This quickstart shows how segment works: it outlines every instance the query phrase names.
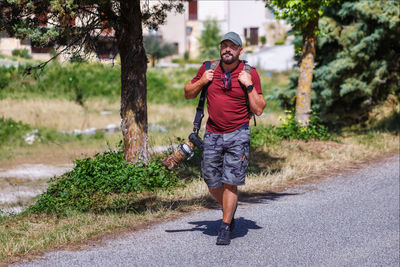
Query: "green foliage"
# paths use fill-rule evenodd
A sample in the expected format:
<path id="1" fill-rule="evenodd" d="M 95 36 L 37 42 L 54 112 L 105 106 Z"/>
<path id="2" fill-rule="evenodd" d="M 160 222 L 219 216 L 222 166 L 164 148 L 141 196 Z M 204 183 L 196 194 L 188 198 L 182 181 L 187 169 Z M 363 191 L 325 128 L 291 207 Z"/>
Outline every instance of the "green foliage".
<path id="1" fill-rule="evenodd" d="M 33 70 L 30 76 L 25 74 L 26 66 L 20 66 L 16 69 L 12 67 L 8 68 L 0 68 L 0 98 L 11 97 L 31 97 L 35 95 L 39 95 L 54 98 L 67 98 L 79 102 L 89 97 L 101 97 L 118 98 L 120 95 L 120 69 L 111 67 L 100 63 L 77 63 L 71 64 L 67 63 L 61 64 L 57 62 L 53 62 L 47 66 L 42 70 Z"/>
<path id="2" fill-rule="evenodd" d="M 33 57 L 28 53 L 30 52 L 26 49 L 16 49 L 12 50 L 12 55 L 15 56 L 28 59 L 30 59 Z"/>
<path id="3" fill-rule="evenodd" d="M 324 123 L 332 126 L 341 127 L 367 121 L 372 108 L 387 98 L 389 94 L 400 96 L 399 80 L 400 76 L 399 68 L 400 46 L 398 39 L 400 32 L 400 11 L 395 1 L 384 1 L 384 5 L 379 1 L 361 1 L 348 1 L 325 10 L 324 16 L 320 20 L 319 26 L 321 33 L 318 38 L 318 49 L 312 87 L 312 109 L 319 113 Z M 293 77 L 289 90 L 281 93 L 280 98 L 287 108 L 293 107 L 295 103 L 295 92 L 297 85 L 297 77 Z"/>
<path id="4" fill-rule="evenodd" d="M 169 189 L 177 185 L 179 180 L 174 172 L 168 171 L 159 161 L 151 161 L 147 166 L 141 163 L 131 164 L 125 161 L 122 151 L 109 151 L 102 154 L 98 154 L 93 158 L 88 158 L 75 161 L 75 166 L 73 170 L 57 177 L 53 177 L 49 182 L 49 186 L 46 192 L 38 196 L 37 202 L 27 210 L 34 213 L 46 212 L 47 213 L 65 213 L 71 210 L 84 212 L 91 211 L 97 212 L 110 211 L 136 211 L 139 207 L 135 206 L 135 200 L 138 193 L 149 191 L 151 192 L 160 189 Z"/>
<path id="5" fill-rule="evenodd" d="M 176 52 L 175 48 L 172 44 L 163 42 L 160 36 L 148 35 L 143 37 L 143 44 L 146 51 L 146 53 L 150 55 L 152 59 L 152 64 L 154 68 L 155 62 L 155 61 L 165 57 L 173 54 Z"/>
<path id="6" fill-rule="evenodd" d="M 197 100 L 187 101 L 184 97 L 184 93 L 183 88 L 186 83 L 196 74 L 197 68 L 191 68 L 189 69 L 168 69 L 164 71 L 156 70 L 150 70 L 147 74 L 147 91 L 148 101 L 152 103 L 166 103 L 175 105 L 176 104 L 193 104 Z"/>
<path id="7" fill-rule="evenodd" d="M 204 21 L 204 30 L 203 30 L 199 39 L 200 47 L 200 58 L 204 60 L 216 59 L 220 57 L 219 48 L 220 41 L 222 37 L 220 33 L 220 29 L 218 23 L 215 19 L 212 19 Z"/>
<path id="8" fill-rule="evenodd" d="M 104 132 L 97 132 L 93 135 L 81 135 L 65 134 L 58 131 L 54 129 L 50 129 L 42 127 L 34 128 L 27 124 L 23 123 L 19 121 L 17 122 L 12 119 L 0 117 L 0 146 L 28 146 L 24 139 L 28 135 L 34 136 L 34 144 L 37 143 L 46 144 L 54 142 L 69 142 L 79 140 L 104 139 Z"/>
<path id="9" fill-rule="evenodd" d="M 289 139 L 290 140 L 294 139 L 301 140 L 327 140 L 331 138 L 327 128 L 322 124 L 320 118 L 316 114 L 312 114 L 310 118 L 309 127 L 303 127 L 295 118 L 294 113 L 288 111 L 285 118 L 280 118 L 283 123 L 279 126 L 272 126 L 264 127 L 258 126 L 253 128 L 251 132 L 251 146 L 255 148 L 270 144 L 276 144 L 280 142 L 285 139 Z"/>
<path id="10" fill-rule="evenodd" d="M 264 45 L 266 44 L 266 36 L 262 36 L 261 35 L 260 40 L 263 46 Z"/>
<path id="11" fill-rule="evenodd" d="M 112 67 L 98 63 L 84 63 L 76 64 L 66 63 L 62 64 L 54 62 L 47 66 L 41 71 L 33 71 L 31 75 L 24 74 L 25 68 L 22 66 L 18 68 L 10 67 L 11 68 L 0 67 L 0 98 L 30 98 L 38 96 L 49 98 L 60 98 L 73 100 L 82 106 L 87 99 L 97 97 L 102 97 L 114 100 L 120 97 L 120 67 Z M 188 101 L 184 99 L 183 86 L 196 74 L 197 68 L 176 68 L 178 69 L 154 70 L 150 69 L 147 73 L 147 100 L 152 103 L 187 104 L 192 104 L 193 101 Z"/>
<path id="12" fill-rule="evenodd" d="M 322 14 L 324 7 L 331 5 L 339 0 L 271 0 L 266 2 L 266 7 L 273 11 L 277 19 L 284 19 L 289 21 L 295 30 L 303 34 L 312 32 L 316 33 L 317 29 L 314 23 Z M 313 25 L 311 28 L 310 29 L 310 25 Z"/>
<path id="13" fill-rule="evenodd" d="M 189 53 L 190 52 L 186 51 L 184 53 L 184 60 L 187 61 L 189 60 Z"/>
<path id="14" fill-rule="evenodd" d="M 187 58 L 187 60 L 184 55 L 184 58 L 175 58 L 171 60 L 174 63 L 183 64 L 187 63 L 192 64 L 201 64 L 203 61 L 199 59 L 196 58 L 192 59 Z"/>
<path id="15" fill-rule="evenodd" d="M 15 122 L 14 120 L 1 117 L 0 120 L 0 145 L 2 146 L 8 144 L 22 144 L 23 142 L 23 136 L 28 133 L 31 129 L 30 126 L 21 122 Z"/>
<path id="16" fill-rule="evenodd" d="M 0 92 L 2 92 L 2 89 L 7 87 L 7 86 L 10 82 L 16 78 L 17 70 L 12 66 L 8 68 L 4 67 L 0 67 Z"/>
<path id="17" fill-rule="evenodd" d="M 329 134 L 327 129 L 321 122 L 320 118 L 315 114 L 311 114 L 308 127 L 304 127 L 295 119 L 295 115 L 291 112 L 287 112 L 286 118 L 279 118 L 283 121 L 282 125 L 275 128 L 275 134 L 285 139 L 292 139 L 309 140 L 313 139 L 316 140 L 326 140 L 330 138 L 330 134 Z"/>
<path id="18" fill-rule="evenodd" d="M 271 144 L 279 144 L 283 139 L 283 138 L 277 135 L 275 131 L 275 127 L 273 126 L 263 126 L 257 125 L 257 127 L 253 127 L 251 130 L 251 141 L 250 145 L 252 148 L 256 148 Z"/>
<path id="19" fill-rule="evenodd" d="M 277 45 L 281 45 L 285 44 L 285 40 L 281 41 L 277 41 L 273 44 Z"/>

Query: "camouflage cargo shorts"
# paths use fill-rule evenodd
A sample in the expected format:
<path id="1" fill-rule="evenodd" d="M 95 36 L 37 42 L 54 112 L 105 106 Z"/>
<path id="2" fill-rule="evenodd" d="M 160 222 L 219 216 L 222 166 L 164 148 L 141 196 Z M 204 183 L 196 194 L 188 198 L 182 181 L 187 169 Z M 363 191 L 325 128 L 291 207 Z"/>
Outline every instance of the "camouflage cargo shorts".
<path id="1" fill-rule="evenodd" d="M 216 188 L 222 186 L 222 184 L 239 185 L 245 185 L 245 176 L 248 165 L 249 154 L 250 132 L 249 126 L 245 125 L 235 131 L 228 133 L 217 134 L 206 131 L 204 137 L 204 145 L 203 158 L 201 166 L 203 177 L 206 183 L 209 188 Z"/>

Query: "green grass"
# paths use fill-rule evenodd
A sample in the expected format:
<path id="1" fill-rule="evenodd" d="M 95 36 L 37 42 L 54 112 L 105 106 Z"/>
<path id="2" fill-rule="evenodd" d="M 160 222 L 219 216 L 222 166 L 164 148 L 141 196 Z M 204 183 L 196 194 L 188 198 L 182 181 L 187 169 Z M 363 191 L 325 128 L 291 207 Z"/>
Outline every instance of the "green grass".
<path id="1" fill-rule="evenodd" d="M 107 65 L 99 63 L 60 63 L 56 61 L 50 63 L 42 70 L 33 70 L 29 76 L 25 71 L 27 66 L 34 66 L 38 62 L 32 61 L 22 61 L 21 66 L 17 68 L 11 67 L 10 68 L 0 67 L 0 98 L 13 98 L 22 99 L 38 97 L 51 99 L 58 98 L 73 100 L 82 104 L 88 99 L 97 97 L 106 98 L 112 101 L 119 98 L 121 85 L 120 78 L 120 67 Z M 149 68 L 147 74 L 147 94 L 149 103 L 164 103 L 172 105 L 188 105 L 195 106 L 199 100 L 184 100 L 183 86 L 194 77 L 197 72 L 197 68 L 185 68 L 168 68 L 164 69 L 154 68 Z M 259 70 L 263 91 L 266 98 L 275 93 L 277 88 L 283 86 L 288 80 L 289 72 L 275 73 L 265 72 Z M 268 109 L 275 110 L 279 107 L 275 101 L 268 100 Z"/>
<path id="2" fill-rule="evenodd" d="M 17 122 L 11 119 L 0 117 L 0 160 L 6 158 L 12 157 L 13 152 L 16 148 L 38 146 L 43 145 L 76 142 L 86 143 L 92 140 L 104 140 L 105 135 L 101 132 L 98 132 L 92 135 L 85 135 L 79 134 L 77 135 L 60 133 L 56 130 L 43 127 L 34 128 L 27 124 L 21 122 Z M 34 140 L 32 144 L 28 144 L 24 139 L 29 135 L 34 136 Z"/>

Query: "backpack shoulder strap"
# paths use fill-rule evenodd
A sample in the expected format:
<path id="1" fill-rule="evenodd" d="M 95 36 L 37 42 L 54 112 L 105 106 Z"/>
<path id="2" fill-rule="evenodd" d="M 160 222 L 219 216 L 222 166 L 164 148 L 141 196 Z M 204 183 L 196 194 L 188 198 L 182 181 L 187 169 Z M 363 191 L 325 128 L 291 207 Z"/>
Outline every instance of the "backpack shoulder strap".
<path id="1" fill-rule="evenodd" d="M 247 73 L 251 74 L 252 66 L 248 65 L 250 64 L 245 63 L 243 71 L 244 69 Z"/>
<path id="2" fill-rule="evenodd" d="M 220 62 L 220 60 L 217 60 L 213 61 L 210 67 L 212 70 L 215 70 L 219 64 Z"/>
<path id="3" fill-rule="evenodd" d="M 254 121 L 254 126 L 256 126 L 256 120 L 255 115 L 251 112 L 250 107 L 249 100 L 247 92 L 247 90 L 242 84 L 241 86 L 244 92 L 246 97 L 246 101 L 248 109 L 250 119 L 252 116 Z M 244 64 L 244 66 L 243 70 L 249 74 L 251 74 L 252 66 L 248 64 L 247 65 L 247 61 L 243 60 Z"/>

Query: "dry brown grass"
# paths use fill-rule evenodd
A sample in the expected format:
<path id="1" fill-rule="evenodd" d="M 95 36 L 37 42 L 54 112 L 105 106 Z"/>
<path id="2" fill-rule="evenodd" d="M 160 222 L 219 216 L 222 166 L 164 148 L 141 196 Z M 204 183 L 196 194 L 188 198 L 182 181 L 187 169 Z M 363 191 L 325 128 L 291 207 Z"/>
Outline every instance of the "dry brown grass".
<path id="1" fill-rule="evenodd" d="M 59 130 L 63 130 L 84 129 L 93 127 L 96 128 L 104 128 L 109 124 L 120 125 L 120 113 L 119 115 L 120 102 L 116 101 L 111 103 L 106 100 L 98 99 L 86 101 L 85 108 L 79 105 L 75 102 L 62 99 L 42 99 L 38 98 L 32 99 L 12 99 L 8 98 L 0 100 L 0 117 L 11 118 L 34 126 L 42 126 Z M 176 108 L 165 104 L 148 104 L 148 119 L 149 123 L 155 123 L 166 122 L 172 120 L 183 120 L 192 121 L 195 113 L 195 108 L 191 107 L 180 107 L 178 113 Z M 101 112 L 107 112 L 103 116 Z"/>
<path id="2" fill-rule="evenodd" d="M 67 217 L 60 217 L 48 215 L 32 215 L 0 220 L 0 259 L 12 261 L 21 256 L 25 258 L 50 249 L 65 248 L 73 248 L 99 241 L 105 235 L 109 239 L 111 233 L 117 233 L 145 227 L 151 222 L 170 218 L 184 211 L 196 210 L 202 207 L 215 207 L 215 202 L 210 201 L 207 188 L 199 177 L 186 184 L 185 188 L 176 188 L 173 194 L 161 192 L 143 194 L 139 200 L 147 210 L 141 214 L 122 213 L 96 214 L 88 214 L 72 213 Z M 387 133 L 375 133 L 360 135 L 350 135 L 339 139 L 340 142 L 305 141 L 285 141 L 280 144 L 258 149 L 252 153 L 252 160 L 257 167 L 247 177 L 247 182 L 245 186 L 240 188 L 241 196 L 250 196 L 256 193 L 276 192 L 291 186 L 328 177 L 337 173 L 354 169 L 356 163 L 395 153 L 399 155 L 399 135 Z"/>

